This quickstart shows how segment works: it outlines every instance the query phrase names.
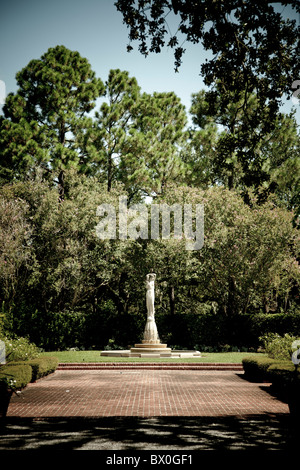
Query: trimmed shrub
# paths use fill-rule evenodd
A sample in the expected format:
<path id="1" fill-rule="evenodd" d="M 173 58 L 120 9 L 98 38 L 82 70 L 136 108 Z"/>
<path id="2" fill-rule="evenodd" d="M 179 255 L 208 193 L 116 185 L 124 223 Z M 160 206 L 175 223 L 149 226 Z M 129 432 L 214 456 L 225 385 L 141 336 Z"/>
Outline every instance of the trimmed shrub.
<path id="1" fill-rule="evenodd" d="M 52 373 L 56 370 L 59 360 L 55 357 L 41 357 L 39 358 L 33 359 L 29 361 L 17 362 L 12 363 L 12 364 L 19 365 L 29 365 L 32 369 L 32 375 L 31 382 L 33 382 L 43 377 Z"/>
<path id="2" fill-rule="evenodd" d="M 254 381 L 261 382 L 268 379 L 267 372 L 270 366 L 278 362 L 274 359 L 266 356 L 256 357 L 258 356 L 250 356 L 243 359 L 242 362 L 245 374 L 245 377 L 249 380 Z"/>
<path id="3" fill-rule="evenodd" d="M 56 370 L 59 360 L 55 357 L 41 357 L 36 359 L 29 361 L 30 366 L 31 364 L 32 370 L 32 381 L 36 380 L 52 373 Z"/>
<path id="4" fill-rule="evenodd" d="M 257 358 L 251 357 L 242 360 L 245 373 L 247 379 L 258 381 L 262 381 L 266 380 L 271 383 L 271 389 L 279 399 L 288 403 L 291 414 L 294 416 L 300 417 L 300 408 L 299 404 L 300 388 L 300 371 L 291 361 L 285 360 L 281 360 L 281 361 L 266 357 Z"/>
<path id="5" fill-rule="evenodd" d="M 28 383 L 32 381 L 32 367 L 28 364 L 9 364 L 0 368 L 0 388 L 4 389 L 8 389 L 17 390 L 25 388 Z"/>
<path id="6" fill-rule="evenodd" d="M 175 345 L 180 346 L 180 349 L 194 349 L 196 344 L 203 350 L 203 345 L 213 348 L 217 351 L 219 344 L 228 343 L 227 336 L 226 319 L 222 316 L 211 314 L 199 314 L 185 313 L 169 315 L 162 315 L 158 312 L 156 315 L 156 321 L 161 340 L 166 343 L 174 347 Z"/>
<path id="7" fill-rule="evenodd" d="M 300 371 L 296 369 L 294 363 L 287 361 L 281 361 L 273 364 L 269 367 L 267 372 L 270 382 L 272 382 L 272 387 L 274 391 L 278 394 L 284 399 L 288 399 L 288 395 L 291 387 L 299 387 L 300 383 Z"/>

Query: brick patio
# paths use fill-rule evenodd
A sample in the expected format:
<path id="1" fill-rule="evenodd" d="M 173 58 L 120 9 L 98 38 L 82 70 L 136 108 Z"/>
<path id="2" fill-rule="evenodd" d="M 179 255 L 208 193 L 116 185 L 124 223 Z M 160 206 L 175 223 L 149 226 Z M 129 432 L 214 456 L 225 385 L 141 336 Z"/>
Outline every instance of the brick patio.
<path id="1" fill-rule="evenodd" d="M 189 417 L 237 416 L 286 414 L 289 412 L 287 404 L 282 402 L 268 392 L 269 384 L 264 383 L 258 384 L 244 380 L 242 371 L 226 370 L 189 370 L 139 369 L 63 370 L 59 369 L 54 374 L 27 386 L 19 396 L 13 396 L 8 411 L 8 418 L 15 417 L 25 418 L 54 417 L 176 417 L 184 416 Z"/>

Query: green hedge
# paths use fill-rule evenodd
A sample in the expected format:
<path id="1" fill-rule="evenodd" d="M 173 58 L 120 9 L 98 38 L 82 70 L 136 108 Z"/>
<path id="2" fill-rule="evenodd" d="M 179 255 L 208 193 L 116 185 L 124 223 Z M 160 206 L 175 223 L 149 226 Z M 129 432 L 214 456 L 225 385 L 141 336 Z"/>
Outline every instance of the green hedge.
<path id="1" fill-rule="evenodd" d="M 292 362 L 283 361 L 273 364 L 268 368 L 267 374 L 269 379 L 272 384 L 272 389 L 284 399 L 288 398 L 289 391 L 291 386 L 299 388 L 300 384 L 300 371 L 296 370 L 295 366 Z"/>
<path id="2" fill-rule="evenodd" d="M 8 364 L 1 367 L 0 370 L 0 388 L 9 389 L 19 390 L 25 388 L 30 381 L 31 383 L 32 377 L 32 367 L 28 364 Z"/>
<path id="3" fill-rule="evenodd" d="M 248 380 L 260 382 L 267 380 L 267 372 L 270 366 L 278 362 L 276 359 L 273 359 L 264 355 L 260 357 L 254 356 L 250 356 L 242 360 L 243 367 L 245 376 Z"/>
<path id="4" fill-rule="evenodd" d="M 182 349 L 203 349 L 210 346 L 215 351 L 223 350 L 224 346 L 252 349 L 257 349 L 260 345 L 259 337 L 269 333 L 299 335 L 300 327 L 300 313 L 250 313 L 231 316 L 209 312 L 205 314 L 202 309 L 198 312 L 180 311 L 171 315 L 157 310 L 156 315 L 156 321 L 161 341 L 172 346 L 178 346 Z M 116 345 L 126 349 L 142 339 L 145 325 L 145 314 L 138 314 L 134 311 L 127 314 L 119 315 L 113 305 L 107 303 L 100 309 L 94 312 L 69 311 L 63 312 L 37 312 L 33 314 L 30 308 L 28 312 L 23 312 L 23 320 L 14 333 L 19 335 L 29 337 L 31 341 L 46 351 L 63 350 L 73 347 L 88 349 L 102 349 L 107 345 L 109 340 L 113 338 Z M 72 330 L 72 335 L 68 334 Z"/>
<path id="5" fill-rule="evenodd" d="M 266 380 L 274 383 L 279 380 L 279 381 L 289 383 L 295 380 L 300 380 L 300 370 L 296 369 L 292 361 L 286 360 L 279 360 L 268 357 L 262 355 L 261 357 L 255 356 L 249 356 L 242 359 L 242 363 L 246 379 L 261 380 Z"/>
<path id="6" fill-rule="evenodd" d="M 251 332 L 254 338 L 257 338 L 263 335 L 270 333 L 278 333 L 281 337 L 286 333 L 297 336 L 300 330 L 300 313 L 282 313 L 262 314 L 262 313 L 251 316 Z"/>
<path id="7" fill-rule="evenodd" d="M 224 345 L 235 346 L 241 348 L 255 349 L 261 346 L 260 337 L 269 333 L 277 333 L 281 335 L 288 333 L 295 336 L 299 335 L 300 327 L 300 314 L 296 313 L 258 314 L 247 314 L 235 315 L 233 317 L 209 313 L 204 314 L 186 313 L 180 313 L 172 315 L 161 315 L 157 312 L 156 317 L 156 321 L 161 339 L 169 345 L 180 345 L 182 349 L 192 349 L 196 346 L 203 351 L 205 346 L 213 348 L 214 351 L 224 350 Z M 119 342 L 116 334 L 116 342 Z"/>
<path id="8" fill-rule="evenodd" d="M 56 357 L 42 357 L 34 359 L 27 361 L 23 361 L 13 362 L 10 364 L 19 365 L 29 365 L 32 370 L 32 374 L 31 383 L 41 378 L 54 372 L 57 367 L 59 362 Z"/>
<path id="9" fill-rule="evenodd" d="M 270 358 L 266 356 L 260 357 L 247 357 L 242 360 L 245 376 L 249 380 L 262 382 L 267 381 L 271 383 L 271 389 L 279 399 L 288 403 L 291 414 L 300 418 L 300 408 L 299 404 L 300 388 L 300 371 L 290 360 L 278 360 Z"/>

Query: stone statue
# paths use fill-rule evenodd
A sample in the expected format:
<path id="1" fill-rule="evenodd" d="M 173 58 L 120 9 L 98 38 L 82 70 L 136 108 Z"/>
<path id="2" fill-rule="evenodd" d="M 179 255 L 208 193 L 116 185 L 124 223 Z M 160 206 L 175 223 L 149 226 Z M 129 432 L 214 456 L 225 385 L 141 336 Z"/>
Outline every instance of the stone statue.
<path id="1" fill-rule="evenodd" d="M 155 312 L 154 303 L 155 296 L 154 289 L 154 283 L 156 278 L 156 274 L 152 273 L 146 275 L 146 290 L 147 288 L 146 297 L 147 314 L 147 318 L 148 318 L 154 317 Z"/>
<path id="2" fill-rule="evenodd" d="M 136 357 L 183 357 L 183 354 L 187 354 L 188 357 L 197 356 L 202 356 L 197 350 L 194 355 L 193 351 L 175 351 L 173 355 L 171 348 L 160 342 L 157 328 L 155 320 L 155 309 L 154 305 L 155 297 L 155 287 L 156 273 L 150 273 L 146 275 L 146 281 L 145 285 L 146 289 L 146 300 L 147 316 L 146 325 L 144 331 L 144 337 L 141 343 L 136 344 L 128 350 L 120 351 L 102 351 L 101 355 L 105 356 Z"/>
<path id="3" fill-rule="evenodd" d="M 154 285 L 157 274 L 151 273 L 146 275 L 146 297 L 147 317 L 147 321 L 144 333 L 144 338 L 143 343 L 157 344 L 160 342 L 159 340 L 157 328 L 154 315 L 155 315 L 154 300 L 155 300 Z"/>

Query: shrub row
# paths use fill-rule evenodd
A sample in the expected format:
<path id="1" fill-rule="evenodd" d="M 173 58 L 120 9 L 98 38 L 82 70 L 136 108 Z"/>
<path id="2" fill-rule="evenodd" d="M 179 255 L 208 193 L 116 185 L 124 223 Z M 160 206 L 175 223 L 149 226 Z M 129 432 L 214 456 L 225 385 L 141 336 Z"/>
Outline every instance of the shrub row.
<path id="1" fill-rule="evenodd" d="M 260 337 L 267 334 L 272 333 L 298 335 L 300 330 L 300 314 L 295 313 L 293 314 L 282 313 L 276 314 L 236 315 L 232 317 L 227 317 L 210 313 L 201 315 L 189 313 L 185 314 L 164 315 L 160 317 L 159 312 L 156 316 L 156 320 L 160 336 L 162 340 L 170 345 L 179 345 L 183 348 L 192 349 L 198 344 L 199 348 L 204 351 L 204 346 L 211 347 L 215 351 L 224 349 L 224 345 L 234 346 L 240 348 L 255 349 L 260 346 Z"/>
<path id="2" fill-rule="evenodd" d="M 300 385 L 300 371 L 296 369 L 293 363 L 285 361 L 276 362 L 269 367 L 267 373 L 273 389 L 276 393 L 284 399 L 289 401 L 291 389 L 291 385 L 294 390 L 299 389 Z M 299 393 L 297 399 L 299 402 Z"/>
<path id="3" fill-rule="evenodd" d="M 270 366 L 278 362 L 278 360 L 262 355 L 261 357 L 253 356 L 249 356 L 243 359 L 242 362 L 245 376 L 248 380 L 258 382 L 262 382 L 268 379 L 268 375 L 267 373 Z"/>
<path id="4" fill-rule="evenodd" d="M 270 382 L 272 391 L 282 400 L 288 402 L 291 411 L 299 402 L 300 382 L 300 370 L 289 360 L 279 360 L 263 356 L 261 357 L 247 357 L 242 360 L 245 376 L 248 380 L 261 382 L 266 381 Z M 297 405 L 297 413 L 300 413 L 299 405 Z"/>
<path id="5" fill-rule="evenodd" d="M 54 372 L 58 365 L 58 359 L 55 357 L 40 357 L 38 358 L 32 359 L 28 361 L 23 361 L 13 362 L 9 364 L 16 365 L 25 365 L 29 364 L 32 369 L 32 374 L 31 383 L 41 378 Z"/>
<path id="6" fill-rule="evenodd" d="M 0 368 L 0 390 L 7 389 L 19 390 L 25 388 L 28 383 L 32 381 L 32 367 L 28 364 L 10 364 L 4 366 Z"/>
<path id="7" fill-rule="evenodd" d="M 0 368 L 0 385 L 8 389 L 10 388 L 15 390 L 24 388 L 27 384 L 52 373 L 55 371 L 58 365 L 58 359 L 55 357 L 42 357 L 26 361 L 11 362 Z"/>

